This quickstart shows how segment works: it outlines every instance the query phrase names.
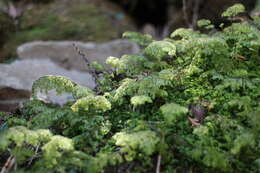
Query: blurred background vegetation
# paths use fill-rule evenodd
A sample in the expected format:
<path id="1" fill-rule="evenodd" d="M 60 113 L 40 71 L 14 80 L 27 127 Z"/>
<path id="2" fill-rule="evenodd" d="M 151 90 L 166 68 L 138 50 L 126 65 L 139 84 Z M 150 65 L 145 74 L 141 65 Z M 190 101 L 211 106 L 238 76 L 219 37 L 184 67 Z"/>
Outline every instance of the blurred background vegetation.
<path id="1" fill-rule="evenodd" d="M 188 27 L 195 28 L 197 19 L 206 18 L 211 20 L 215 23 L 219 24 L 223 22 L 220 15 L 223 10 L 237 2 L 241 2 L 246 6 L 248 11 L 252 11 L 259 16 L 259 0 L 217 0 L 159 0 L 0 0 L 0 62 L 4 62 L 9 59 L 16 56 L 16 47 L 24 43 L 37 40 L 71 40 L 86 41 L 103 42 L 119 38 L 121 38 L 122 33 L 127 30 L 144 32 L 152 35 L 156 38 L 162 38 L 168 35 L 175 29 L 181 27 Z"/>

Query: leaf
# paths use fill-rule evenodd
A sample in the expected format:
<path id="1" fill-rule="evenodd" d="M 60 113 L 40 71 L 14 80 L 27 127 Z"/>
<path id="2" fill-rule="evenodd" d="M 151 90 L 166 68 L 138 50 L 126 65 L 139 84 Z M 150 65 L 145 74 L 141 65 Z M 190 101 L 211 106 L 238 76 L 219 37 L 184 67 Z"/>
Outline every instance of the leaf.
<path id="1" fill-rule="evenodd" d="M 153 59 L 161 60 L 163 58 L 169 56 L 175 56 L 176 54 L 176 47 L 173 43 L 166 41 L 154 41 L 145 48 L 144 51 L 145 54 Z"/>
<path id="2" fill-rule="evenodd" d="M 127 38 L 136 43 L 142 46 L 147 46 L 149 44 L 153 41 L 152 36 L 148 34 L 143 34 L 145 35 L 135 32 L 127 32 L 123 33 L 123 38 Z"/>
<path id="3" fill-rule="evenodd" d="M 188 113 L 188 109 L 185 107 L 181 106 L 178 104 L 173 103 L 169 103 L 167 104 L 166 104 L 160 107 L 160 109 L 167 123 L 170 123 L 175 122 L 179 119 L 184 115 Z"/>
<path id="4" fill-rule="evenodd" d="M 80 99 L 76 101 L 76 103 L 71 106 L 71 109 L 75 112 L 83 111 L 84 112 L 88 112 L 90 113 L 94 111 L 95 112 L 104 112 L 111 109 L 111 103 L 103 96 L 89 96 Z"/>
<path id="5" fill-rule="evenodd" d="M 230 7 L 224 12 L 222 13 L 222 17 L 232 17 L 236 16 L 240 13 L 245 12 L 245 8 L 243 4 L 236 4 Z"/>
<path id="6" fill-rule="evenodd" d="M 131 133 L 122 132 L 116 133 L 113 137 L 114 140 L 115 138 L 116 144 L 115 142 L 116 145 L 121 147 L 120 151 L 123 153 L 127 153 L 127 155 L 128 161 L 132 161 L 135 157 L 137 153 L 138 150 L 146 154 L 146 155 L 150 155 L 154 153 L 156 151 L 156 147 L 160 140 L 159 139 L 154 132 L 147 130 L 143 131 L 142 131 Z"/>
<path id="7" fill-rule="evenodd" d="M 148 103 L 152 103 L 152 99 L 150 97 L 143 95 L 139 96 L 135 96 L 131 98 L 131 104 L 133 104 L 135 106 L 144 105 L 142 104 Z"/>
<path id="8" fill-rule="evenodd" d="M 84 86 L 79 85 L 67 78 L 62 76 L 47 75 L 47 76 L 40 77 L 40 78 L 33 83 L 32 90 L 32 96 L 34 99 L 38 99 L 38 93 L 43 91 L 43 92 L 47 93 L 50 90 L 55 89 L 57 93 L 57 94 L 68 93 L 72 93 L 72 94 L 75 98 L 79 98 L 84 97 L 89 95 L 93 95 L 93 91 L 88 88 Z"/>

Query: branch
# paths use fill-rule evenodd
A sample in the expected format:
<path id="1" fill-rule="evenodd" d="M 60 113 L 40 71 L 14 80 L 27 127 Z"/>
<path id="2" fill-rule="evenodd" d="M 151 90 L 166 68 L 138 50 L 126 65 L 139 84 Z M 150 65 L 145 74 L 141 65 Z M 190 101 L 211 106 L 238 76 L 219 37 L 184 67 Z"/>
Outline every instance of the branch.
<path id="1" fill-rule="evenodd" d="M 75 43 L 72 44 L 72 45 L 77 53 L 78 53 L 85 62 L 86 63 L 88 68 L 89 68 L 89 72 L 91 73 L 94 78 L 96 85 L 95 89 L 93 90 L 97 90 L 98 86 L 99 88 L 98 83 L 98 71 L 90 66 L 90 61 L 87 59 L 86 54 L 83 53 Z"/>
<path id="2" fill-rule="evenodd" d="M 16 159 L 15 156 L 11 155 L 6 162 L 3 167 L 1 171 L 1 173 L 9 173 L 13 167 L 15 163 Z"/>
<path id="3" fill-rule="evenodd" d="M 161 155 L 159 154 L 158 156 L 156 169 L 156 173 L 160 173 L 160 169 L 161 161 Z"/>

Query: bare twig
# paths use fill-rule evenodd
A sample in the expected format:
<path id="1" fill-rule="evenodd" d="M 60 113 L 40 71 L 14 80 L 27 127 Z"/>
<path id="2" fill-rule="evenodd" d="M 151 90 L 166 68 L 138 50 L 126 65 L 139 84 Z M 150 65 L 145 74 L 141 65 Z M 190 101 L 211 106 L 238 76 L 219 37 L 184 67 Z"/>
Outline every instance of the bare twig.
<path id="1" fill-rule="evenodd" d="M 15 156 L 11 155 L 6 162 L 3 167 L 1 171 L 1 173 L 9 173 L 14 166 L 15 164 L 16 159 Z"/>
<path id="2" fill-rule="evenodd" d="M 158 153 L 157 164 L 156 169 L 156 173 L 160 173 L 161 157 L 160 153 L 159 155 Z"/>
<path id="3" fill-rule="evenodd" d="M 92 75 L 94 78 L 96 84 L 96 88 L 95 89 L 99 88 L 98 87 L 98 72 L 95 70 L 97 69 L 95 69 L 90 66 L 90 62 L 87 58 L 86 54 L 83 53 L 75 43 L 72 44 L 72 45 L 76 51 L 81 57 L 85 62 L 87 65 L 89 71 Z"/>
<path id="4" fill-rule="evenodd" d="M 31 165 L 32 161 L 37 157 L 37 153 L 40 145 L 37 145 L 36 147 L 34 156 L 31 157 L 29 162 L 28 165 Z"/>

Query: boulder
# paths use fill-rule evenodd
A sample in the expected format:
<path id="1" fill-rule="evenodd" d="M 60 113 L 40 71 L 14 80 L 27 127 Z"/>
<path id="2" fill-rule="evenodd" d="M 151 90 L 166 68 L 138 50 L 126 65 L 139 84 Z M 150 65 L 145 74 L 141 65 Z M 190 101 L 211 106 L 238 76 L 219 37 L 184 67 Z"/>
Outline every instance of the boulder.
<path id="1" fill-rule="evenodd" d="M 17 53 L 19 58 L 24 59 L 32 58 L 36 59 L 46 58 L 50 59 L 56 63 L 64 68 L 69 69 L 74 69 L 82 71 L 87 71 L 86 63 L 73 46 L 73 42 L 79 49 L 79 50 L 85 54 L 87 59 L 91 62 L 96 61 L 100 63 L 104 63 L 107 57 L 110 56 L 120 57 L 125 54 L 133 54 L 139 52 L 139 47 L 135 44 L 131 43 L 126 40 L 118 39 L 120 40 L 115 40 L 110 42 L 104 43 L 95 43 L 89 42 L 87 43 L 71 41 L 45 41 L 47 42 L 40 41 L 28 43 L 22 45 L 17 48 Z"/>
<path id="2" fill-rule="evenodd" d="M 21 102 L 30 98 L 30 94 L 32 85 L 34 81 L 43 76 L 48 75 L 58 75 L 67 77 L 79 84 L 86 86 L 92 89 L 96 86 L 94 80 L 90 74 L 86 72 L 81 72 L 74 70 L 67 70 L 57 65 L 50 60 L 46 59 L 24 59 L 22 60 L 18 60 L 10 64 L 0 64 L 0 111 L 11 111 L 17 108 Z M 61 100 L 63 103 L 56 103 L 60 105 L 64 103 L 64 99 L 57 99 L 52 96 L 55 100 Z"/>

